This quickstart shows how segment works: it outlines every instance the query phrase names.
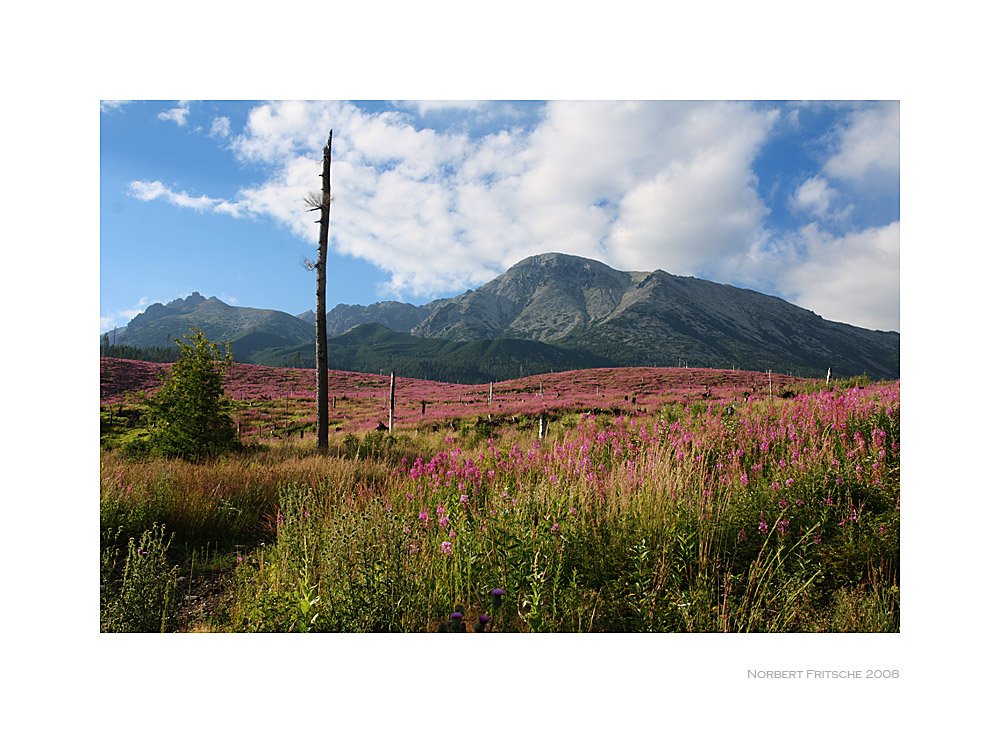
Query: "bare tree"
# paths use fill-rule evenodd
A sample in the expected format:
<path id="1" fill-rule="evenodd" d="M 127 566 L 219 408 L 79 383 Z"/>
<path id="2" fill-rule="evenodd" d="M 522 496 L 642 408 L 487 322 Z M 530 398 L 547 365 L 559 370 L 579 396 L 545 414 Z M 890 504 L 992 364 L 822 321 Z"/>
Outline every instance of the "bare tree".
<path id="1" fill-rule="evenodd" d="M 332 128 L 324 151 L 322 170 L 322 190 L 321 194 L 311 193 L 306 198 L 306 203 L 311 206 L 310 211 L 321 211 L 321 218 L 316 223 L 320 223 L 320 228 L 317 259 L 315 263 L 307 263 L 310 269 L 315 269 L 317 274 L 316 303 L 316 375 L 317 407 L 317 448 L 321 451 L 327 450 L 329 437 L 328 390 L 328 363 L 326 317 L 326 263 L 329 234 L 329 215 L 332 201 L 330 175 L 332 143 Z"/>

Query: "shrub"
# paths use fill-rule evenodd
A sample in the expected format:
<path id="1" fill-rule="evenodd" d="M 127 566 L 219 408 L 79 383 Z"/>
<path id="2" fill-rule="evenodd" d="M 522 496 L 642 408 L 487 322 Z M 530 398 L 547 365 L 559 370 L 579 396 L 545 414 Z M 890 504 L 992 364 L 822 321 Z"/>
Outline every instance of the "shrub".
<path id="1" fill-rule="evenodd" d="M 150 439 L 153 450 L 163 455 L 192 459 L 221 454 L 235 447 L 236 442 L 232 403 L 226 398 L 222 382 L 226 369 L 232 362 L 232 355 L 227 343 L 225 355 L 217 344 L 210 343 L 199 328 L 192 327 L 190 334 L 183 339 L 174 339 L 180 350 L 180 356 L 165 379 L 162 388 L 149 402 Z"/>

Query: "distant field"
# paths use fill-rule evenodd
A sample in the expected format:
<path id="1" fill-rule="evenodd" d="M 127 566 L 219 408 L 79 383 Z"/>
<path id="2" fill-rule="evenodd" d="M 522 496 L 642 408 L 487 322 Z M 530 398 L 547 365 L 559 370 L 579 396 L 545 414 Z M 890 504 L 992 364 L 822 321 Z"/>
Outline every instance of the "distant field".
<path id="1" fill-rule="evenodd" d="M 448 423 L 459 418 L 535 416 L 577 411 L 608 411 L 618 414 L 642 414 L 668 403 L 685 404 L 696 401 L 716 403 L 761 396 L 786 394 L 818 381 L 774 373 L 708 369 L 636 367 L 576 370 L 492 383 L 493 401 L 489 402 L 490 384 L 461 385 L 397 377 L 395 423 L 401 430 Z M 234 362 L 225 381 L 226 392 L 238 405 L 237 419 L 247 440 L 257 435 L 253 431 L 290 430 L 314 429 L 315 393 L 315 370 L 265 367 Z M 330 412 L 332 429 L 369 430 L 388 420 L 389 376 L 330 371 L 329 395 L 337 404 Z M 101 408 L 120 405 L 139 394 L 152 393 L 158 386 L 160 376 L 171 368 L 167 364 L 101 358 Z"/>

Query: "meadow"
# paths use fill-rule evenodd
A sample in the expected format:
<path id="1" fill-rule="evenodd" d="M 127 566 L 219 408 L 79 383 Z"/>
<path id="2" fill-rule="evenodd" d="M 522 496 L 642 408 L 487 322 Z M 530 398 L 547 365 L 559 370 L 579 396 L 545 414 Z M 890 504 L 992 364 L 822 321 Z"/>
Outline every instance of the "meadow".
<path id="1" fill-rule="evenodd" d="M 324 456 L 314 450 L 314 371 L 233 364 L 224 385 L 235 406 L 242 448 L 230 454 L 197 462 L 153 457 L 135 449 L 143 430 L 143 400 L 169 365 L 101 360 L 101 627 L 103 631 L 574 632 L 894 632 L 899 630 L 900 383 L 871 383 L 861 378 L 830 383 L 759 372 L 674 368 L 597 369 L 542 375 L 489 385 L 458 385 L 397 378 L 394 430 L 376 429 L 387 422 L 389 376 L 330 372 L 331 450 Z"/>

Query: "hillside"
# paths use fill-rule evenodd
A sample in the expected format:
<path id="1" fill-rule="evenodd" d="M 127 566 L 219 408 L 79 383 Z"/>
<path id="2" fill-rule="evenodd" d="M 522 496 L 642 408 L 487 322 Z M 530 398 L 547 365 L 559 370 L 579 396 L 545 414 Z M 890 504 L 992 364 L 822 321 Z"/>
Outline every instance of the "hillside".
<path id="1" fill-rule="evenodd" d="M 115 336 L 116 344 L 130 346 L 172 346 L 171 339 L 184 335 L 192 325 L 198 325 L 212 342 L 231 342 L 235 358 L 241 361 L 251 361 L 254 354 L 264 349 L 294 346 L 313 339 L 314 326 L 281 311 L 231 306 L 214 297 L 206 298 L 197 292 L 185 298 L 175 300 L 165 305 L 157 303 L 150 306 L 132 319 L 123 332 L 120 328 Z"/>
<path id="2" fill-rule="evenodd" d="M 578 349 L 565 348 L 539 342 L 514 339 L 495 339 L 458 342 L 445 339 L 422 338 L 394 331 L 378 324 L 370 323 L 355 327 L 346 333 L 328 340 L 329 368 L 347 371 L 376 373 L 393 371 L 411 377 L 461 383 L 477 383 L 515 378 L 549 371 L 614 366 L 613 360 Z M 312 362 L 315 346 L 311 343 L 290 348 L 266 349 L 255 354 L 254 363 L 271 366 L 309 366 Z"/>
<path id="3" fill-rule="evenodd" d="M 328 313 L 331 367 L 345 369 L 410 371 L 417 377 L 463 381 L 500 379 L 560 369 L 606 366 L 689 366 L 786 372 L 808 376 L 865 374 L 878 379 L 899 378 L 900 333 L 870 330 L 831 321 L 771 295 L 664 272 L 621 272 L 594 260 L 551 253 L 527 258 L 476 290 L 419 306 L 391 301 L 365 306 L 339 304 Z M 231 341 L 237 360 L 280 366 L 305 366 L 312 362 L 314 325 L 311 311 L 297 317 L 278 311 L 234 307 L 196 293 L 186 298 L 151 306 L 114 335 L 117 343 L 132 346 L 162 346 L 196 322 L 212 341 Z M 375 323 L 382 329 L 353 330 Z"/>

